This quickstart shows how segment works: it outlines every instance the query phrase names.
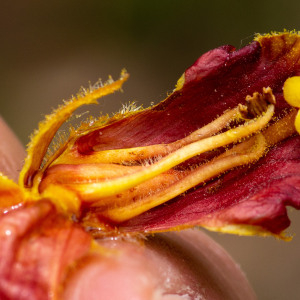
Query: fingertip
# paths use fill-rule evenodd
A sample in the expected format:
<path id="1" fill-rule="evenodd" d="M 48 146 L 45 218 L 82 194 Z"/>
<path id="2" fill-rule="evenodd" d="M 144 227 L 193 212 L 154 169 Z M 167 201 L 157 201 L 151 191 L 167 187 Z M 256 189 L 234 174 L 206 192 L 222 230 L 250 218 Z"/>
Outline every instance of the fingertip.
<path id="1" fill-rule="evenodd" d="M 17 181 L 19 173 L 21 169 L 25 155 L 25 151 L 23 146 L 17 137 L 9 127 L 0 115 L 0 158 L 1 156 L 0 163 L 0 172 L 7 176 L 15 181 Z"/>
<path id="2" fill-rule="evenodd" d="M 99 258 L 91 262 L 73 276 L 69 281 L 63 295 L 63 299 L 74 300 L 87 300 L 105 299 L 116 300 L 120 299 L 125 300 L 151 300 L 154 298 L 153 294 L 155 290 L 155 285 L 150 273 L 145 266 L 139 263 L 139 259 L 135 260 L 122 260 L 127 258 L 122 255 L 121 253 L 119 257 L 108 258 L 104 260 Z"/>

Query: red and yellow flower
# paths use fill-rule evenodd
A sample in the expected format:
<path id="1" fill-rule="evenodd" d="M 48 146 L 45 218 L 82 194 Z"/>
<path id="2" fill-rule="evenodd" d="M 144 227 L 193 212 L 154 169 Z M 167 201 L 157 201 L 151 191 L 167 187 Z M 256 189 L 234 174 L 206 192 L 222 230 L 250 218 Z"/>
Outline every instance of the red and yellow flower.
<path id="1" fill-rule="evenodd" d="M 65 103 L 39 124 L 39 128 L 34 134 L 28 147 L 28 154 L 17 185 L 2 175 L 0 181 L 1 211 L 0 226 L 6 230 L 1 242 L 9 250 L 12 244 L 7 242 L 7 237 L 14 233 L 9 226 L 18 218 L 25 218 L 28 211 L 32 221 L 27 220 L 28 227 L 13 230 L 27 232 L 29 236 L 38 238 L 38 232 L 43 233 L 54 244 L 68 232 L 74 232 L 65 249 L 72 249 L 77 235 L 83 241 L 82 245 L 68 257 L 72 262 L 87 253 L 93 243 L 91 236 L 83 232 L 81 227 L 89 230 L 94 236 L 160 232 L 198 226 L 202 226 L 212 230 L 247 235 L 273 235 L 286 239 L 284 231 L 290 224 L 285 206 L 300 208 L 300 78 L 300 36 L 297 32 L 257 36 L 251 44 L 239 50 L 229 46 L 219 47 L 203 55 L 181 76 L 172 94 L 159 104 L 144 110 L 130 107 L 110 118 L 104 117 L 97 120 L 89 120 L 76 129 L 72 129 L 68 139 L 58 147 L 56 151 L 43 162 L 49 146 L 59 128 L 79 106 L 98 102 L 98 98 L 119 90 L 128 77 L 125 70 L 118 81 L 109 80 L 104 86 L 99 84 L 82 92 L 75 98 Z M 59 280 L 53 275 L 56 279 L 46 285 L 53 289 Z M 21 234 L 15 238 L 14 248 Z"/>

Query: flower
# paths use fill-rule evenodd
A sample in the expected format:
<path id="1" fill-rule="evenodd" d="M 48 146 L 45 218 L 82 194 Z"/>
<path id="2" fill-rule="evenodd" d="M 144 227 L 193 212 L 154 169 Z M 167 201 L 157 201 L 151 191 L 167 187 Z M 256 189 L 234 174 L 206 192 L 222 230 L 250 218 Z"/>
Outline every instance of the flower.
<path id="1" fill-rule="evenodd" d="M 78 96 L 57 109 L 42 122 L 32 138 L 28 148 L 28 155 L 20 175 L 19 188 L 2 175 L 2 191 L 10 191 L 11 197 L 6 195 L 2 206 L 6 209 L 12 205 L 49 199 L 60 213 L 67 215 L 96 234 L 146 233 L 178 229 L 195 226 L 202 226 L 212 230 L 250 235 L 255 234 L 272 234 L 284 238 L 284 230 L 289 224 L 286 209 L 287 204 L 299 209 L 300 178 L 299 169 L 299 136 L 294 125 L 298 130 L 299 116 L 291 106 L 299 107 L 298 89 L 290 82 L 299 71 L 300 39 L 298 33 L 284 33 L 259 36 L 249 45 L 239 50 L 229 46 L 219 47 L 201 56 L 180 78 L 173 93 L 158 105 L 145 109 L 135 109 L 133 105 L 111 118 L 103 117 L 97 120 L 89 120 L 76 129 L 71 130 L 70 137 L 42 164 L 48 147 L 57 131 L 76 109 L 84 104 L 96 103 L 96 99 L 120 89 L 129 75 L 123 71 L 118 81 L 109 80 L 105 85 L 99 84 L 81 92 Z M 282 88 L 286 79 L 285 91 L 283 96 Z"/>
<path id="2" fill-rule="evenodd" d="M 27 299 L 58 298 L 61 292 L 62 285 L 68 272 L 82 262 L 92 259 L 94 253 L 109 254 L 93 241 L 93 237 L 159 232 L 197 226 L 202 226 L 212 230 L 249 235 L 273 235 L 285 239 L 284 230 L 289 226 L 286 205 L 300 209 L 300 183 L 299 90 L 300 50 L 300 35 L 295 32 L 286 32 L 278 34 L 259 36 L 249 45 L 239 50 L 228 45 L 212 50 L 200 57 L 180 78 L 173 93 L 159 104 L 144 110 L 130 105 L 111 118 L 104 116 L 97 120 L 90 119 L 76 129 L 72 128 L 68 139 L 59 144 L 52 155 L 46 155 L 49 146 L 59 128 L 77 108 L 85 104 L 97 103 L 96 99 L 120 89 L 129 76 L 124 70 L 116 82 L 111 79 L 104 85 L 100 82 L 87 90 L 83 89 L 76 97 L 65 103 L 39 124 L 39 128 L 32 136 L 24 166 L 20 174 L 19 185 L 0 173 L 0 295 L 6 298 Z"/>

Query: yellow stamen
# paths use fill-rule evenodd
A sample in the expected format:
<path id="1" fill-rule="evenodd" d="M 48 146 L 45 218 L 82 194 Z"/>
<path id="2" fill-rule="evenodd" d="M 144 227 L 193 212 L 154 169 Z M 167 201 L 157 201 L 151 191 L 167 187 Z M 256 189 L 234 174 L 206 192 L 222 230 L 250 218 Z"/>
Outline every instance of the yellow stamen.
<path id="1" fill-rule="evenodd" d="M 188 175 L 174 184 L 171 184 L 168 188 L 164 189 L 160 192 L 140 200 L 121 207 L 118 207 L 110 209 L 105 209 L 102 214 L 104 216 L 115 222 L 119 223 L 127 220 L 167 201 L 179 195 L 197 185 L 204 182 L 208 179 L 210 179 L 232 168 L 253 162 L 257 160 L 264 154 L 266 147 L 265 139 L 262 134 L 259 134 L 245 143 L 240 144 L 236 147 L 243 145 L 244 151 L 240 151 L 235 147 L 225 153 L 217 157 L 210 162 L 199 167 Z"/>
<path id="2" fill-rule="evenodd" d="M 284 84 L 283 91 L 284 97 L 287 102 L 292 106 L 298 108 L 300 108 L 300 76 L 295 76 L 287 79 Z M 300 109 L 295 119 L 295 127 L 298 133 L 300 134 Z"/>
<path id="3" fill-rule="evenodd" d="M 163 144 L 125 149 L 108 150 L 102 151 L 97 151 L 97 147 L 93 147 L 95 152 L 89 155 L 80 156 L 75 156 L 72 150 L 73 144 L 71 143 L 61 156 L 54 161 L 51 165 L 52 166 L 60 164 L 78 164 L 101 163 L 119 163 L 123 164 L 126 162 L 136 161 L 159 156 L 164 156 L 184 146 L 208 137 L 217 133 L 224 128 L 229 125 L 230 122 L 241 117 L 239 108 L 235 108 L 225 112 L 224 114 L 207 125 L 194 132 L 188 136 L 182 139 L 169 144 Z"/>
<path id="4" fill-rule="evenodd" d="M 238 141 L 243 138 L 248 136 L 260 130 L 268 124 L 274 112 L 274 105 L 269 105 L 267 110 L 264 115 L 248 122 L 238 127 L 217 135 L 195 142 L 183 147 L 163 158 L 154 164 L 147 167 L 143 167 L 141 171 L 114 179 L 109 179 L 102 182 L 76 185 L 75 189 L 83 196 L 86 201 L 91 201 L 95 200 L 95 197 L 107 197 L 122 192 L 150 179 L 158 175 L 167 171 L 185 161 L 195 156 L 203 153 Z"/>
<path id="5" fill-rule="evenodd" d="M 77 197 L 76 193 L 73 192 L 58 185 L 51 185 L 51 183 L 43 193 L 42 192 L 40 198 L 45 199 L 49 199 L 56 207 L 60 212 L 64 213 L 66 213 L 64 212 L 77 214 L 79 210 L 81 203 L 80 199 Z"/>
<path id="6" fill-rule="evenodd" d="M 62 211 L 78 214 L 80 207 L 89 207 L 99 215 L 116 223 L 123 222 L 152 208 L 162 204 L 196 186 L 202 184 L 235 167 L 249 164 L 255 162 L 265 154 L 268 147 L 294 133 L 295 129 L 291 124 L 295 119 L 295 114 L 293 110 L 285 117 L 262 131 L 269 123 L 273 116 L 275 105 L 275 99 L 270 88 L 264 88 L 262 94 L 256 93 L 246 98 L 247 106 L 239 105 L 235 108 L 227 111 L 217 119 L 180 140 L 171 143 L 126 149 L 120 149 L 101 151 L 95 147 L 93 154 L 82 157 L 76 154 L 76 139 L 69 140 L 69 146 L 64 148 L 64 152 L 50 163 L 44 173 L 40 171 L 35 177 L 34 189 L 38 191 L 42 197 L 49 198 Z M 208 162 L 204 162 L 202 158 L 197 159 L 197 164 L 181 164 L 194 157 L 223 147 L 224 154 L 216 155 Z M 231 129 L 225 130 L 233 122 L 244 123 Z M 225 146 L 229 146 L 229 150 L 224 150 Z M 59 200 L 64 198 L 64 204 Z"/>
<path id="7" fill-rule="evenodd" d="M 235 146 L 231 149 L 216 157 L 211 161 L 199 167 L 185 175 L 175 183 L 171 184 L 165 189 L 147 197 L 136 202 L 131 202 L 126 205 L 103 210 L 102 215 L 116 222 L 122 222 L 127 220 L 152 208 L 157 206 L 179 195 L 189 189 L 230 169 L 255 162 L 265 154 L 268 147 L 272 146 L 290 136 L 296 131 L 291 125 L 295 118 L 295 112 L 293 111 L 287 115 L 276 123 L 268 127 L 262 134 L 258 134 L 247 140 Z"/>

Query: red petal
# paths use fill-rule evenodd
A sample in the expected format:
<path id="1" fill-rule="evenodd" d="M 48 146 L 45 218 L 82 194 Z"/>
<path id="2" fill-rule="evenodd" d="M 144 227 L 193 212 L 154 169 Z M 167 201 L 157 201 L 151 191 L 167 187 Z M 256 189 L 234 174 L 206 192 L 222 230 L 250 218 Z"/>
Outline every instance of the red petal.
<path id="1" fill-rule="evenodd" d="M 170 203 L 156 208 L 122 224 L 122 230 L 129 231 L 163 231 L 183 225 L 189 226 L 194 225 L 200 225 L 217 228 L 232 224 L 254 225 L 273 233 L 278 234 L 290 224 L 286 209 L 287 205 L 300 209 L 300 137 L 298 136 L 286 141 L 269 151 L 268 155 L 250 168 L 246 167 L 233 171 L 205 186 L 184 196 L 178 197 Z"/>
<path id="2" fill-rule="evenodd" d="M 85 254 L 89 251 L 91 244 L 91 237 L 81 229 L 57 214 L 53 207 L 49 202 L 40 201 L 32 205 L 28 205 L 0 216 L 0 286 L 0 299 L 16 299 L 20 300 L 24 299 L 47 299 L 53 296 L 57 296 L 58 289 L 65 278 L 68 267 L 73 264 Z"/>
<path id="3" fill-rule="evenodd" d="M 285 80 L 299 71 L 300 49 L 300 37 L 286 34 L 280 36 L 266 37 L 261 40 L 262 48 L 257 41 L 235 52 L 233 47 L 225 46 L 210 51 L 199 58 L 185 73 L 185 83 L 182 89 L 176 91 L 165 100 L 153 108 L 119 121 L 79 138 L 76 144 L 80 153 L 87 154 L 93 151 L 93 147 L 97 146 L 98 151 L 103 150 L 133 147 L 172 142 L 182 138 L 210 122 L 218 115 L 244 101 L 245 97 L 256 92 L 261 92 L 263 87 L 271 87 L 276 98 L 277 104 L 277 113 L 289 105 L 283 100 L 282 87 Z M 279 43 L 282 49 L 272 50 Z"/>
<path id="4" fill-rule="evenodd" d="M 263 37 L 238 51 L 229 46 L 224 46 L 204 54 L 186 71 L 184 85 L 156 107 L 113 123 L 78 139 L 76 143 L 79 153 L 86 154 L 92 152 L 95 145 L 98 150 L 125 148 L 172 142 L 181 138 L 211 121 L 218 115 L 242 102 L 246 96 L 256 92 L 261 92 L 263 87 L 271 87 L 276 98 L 276 115 L 280 115 L 288 106 L 282 96 L 282 87 L 285 80 L 289 77 L 299 73 L 300 38 L 297 34 L 287 34 Z M 201 187 L 139 216 L 123 224 L 122 231 L 158 231 L 187 226 L 202 225 L 218 229 L 227 225 L 255 225 L 255 233 L 266 231 L 277 234 L 281 233 L 289 224 L 285 206 L 290 205 L 299 209 L 300 160 L 300 137 L 296 136 L 269 151 L 266 157 L 250 168 L 246 167 L 233 171 L 202 188 Z"/>

